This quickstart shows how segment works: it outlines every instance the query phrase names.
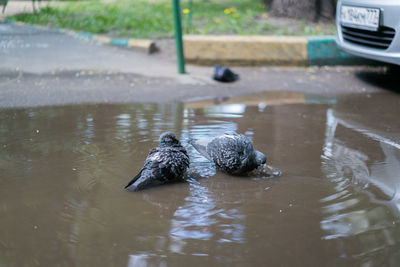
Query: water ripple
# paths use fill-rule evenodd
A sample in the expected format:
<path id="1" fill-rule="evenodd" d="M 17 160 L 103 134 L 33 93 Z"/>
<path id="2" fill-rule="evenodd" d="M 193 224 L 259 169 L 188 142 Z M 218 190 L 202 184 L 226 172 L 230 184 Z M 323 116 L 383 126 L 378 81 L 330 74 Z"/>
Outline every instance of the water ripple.
<path id="1" fill-rule="evenodd" d="M 217 242 L 243 242 L 244 225 L 240 222 L 246 218 L 238 209 L 234 208 L 228 209 L 221 207 L 207 187 L 205 187 L 200 184 L 194 183 L 196 184 L 190 184 L 190 194 L 185 199 L 185 204 L 181 206 L 175 211 L 173 219 L 171 221 L 170 235 L 183 240 L 188 239 L 208 240 L 212 239 L 216 239 Z"/>
<path id="2" fill-rule="evenodd" d="M 326 138 L 322 157 L 322 171 L 332 184 L 332 194 L 320 199 L 324 216 L 320 223 L 321 227 L 326 233 L 322 238 L 326 240 L 341 240 L 341 250 L 346 251 L 346 257 L 353 258 L 371 256 L 382 253 L 390 247 L 399 245 L 399 241 L 391 236 L 400 236 L 400 229 L 394 226 L 399 223 L 400 211 L 400 184 L 398 178 L 400 171 L 400 154 L 398 148 L 378 139 L 369 139 L 370 136 L 340 120 L 336 119 L 331 109 L 327 111 L 327 123 Z"/>

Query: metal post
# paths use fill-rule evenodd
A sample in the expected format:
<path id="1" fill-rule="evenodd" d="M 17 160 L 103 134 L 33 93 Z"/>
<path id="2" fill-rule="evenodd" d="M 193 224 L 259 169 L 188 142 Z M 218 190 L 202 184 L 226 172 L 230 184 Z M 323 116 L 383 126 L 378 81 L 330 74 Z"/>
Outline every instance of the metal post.
<path id="1" fill-rule="evenodd" d="M 3 3 L 2 6 L 3 4 L 2 13 L 4 14 L 6 6 L 7 6 L 8 0 L 3 0 L 2 3 Z"/>
<path id="2" fill-rule="evenodd" d="M 178 73 L 183 74 L 185 73 L 185 66 L 183 50 L 182 31 L 181 19 L 181 15 L 180 0 L 172 0 L 173 2 L 174 21 L 175 35 L 177 54 Z"/>

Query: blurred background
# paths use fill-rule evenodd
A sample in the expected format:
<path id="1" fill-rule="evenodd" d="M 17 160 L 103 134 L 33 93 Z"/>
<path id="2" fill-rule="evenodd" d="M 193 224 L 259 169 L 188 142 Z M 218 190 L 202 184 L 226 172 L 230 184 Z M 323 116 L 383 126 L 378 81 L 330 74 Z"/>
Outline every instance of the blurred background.
<path id="1" fill-rule="evenodd" d="M 285 0 L 182 0 L 181 5 L 183 30 L 185 34 L 228 34 L 251 35 L 330 35 L 336 32 L 334 22 L 336 0 L 307 0 L 303 1 Z M 104 34 L 114 37 L 149 38 L 167 38 L 173 36 L 173 23 L 172 0 L 118 0 L 66 1 L 13 1 L 1 0 L 3 5 L 3 16 L 9 20 L 88 32 L 99 34 Z"/>

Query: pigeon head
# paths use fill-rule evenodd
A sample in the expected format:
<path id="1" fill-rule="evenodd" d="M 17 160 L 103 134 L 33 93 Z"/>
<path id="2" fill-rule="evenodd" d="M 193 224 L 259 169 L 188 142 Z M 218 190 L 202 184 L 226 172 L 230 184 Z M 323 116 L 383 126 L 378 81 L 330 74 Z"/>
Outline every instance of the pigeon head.
<path id="1" fill-rule="evenodd" d="M 259 151 L 257 150 L 255 150 L 255 160 L 257 164 L 257 167 L 262 165 L 266 163 L 266 159 L 267 160 L 265 155 Z"/>
<path id="2" fill-rule="evenodd" d="M 173 132 L 164 132 L 160 137 L 159 139 L 160 147 L 171 146 L 177 144 L 179 144 L 179 140 L 178 140 Z"/>
<path id="3" fill-rule="evenodd" d="M 262 153 L 254 148 L 250 140 L 249 139 L 244 152 L 245 157 L 241 159 L 242 161 L 242 165 L 240 170 L 239 173 L 244 172 L 250 171 L 257 168 L 262 165 L 266 163 L 266 156 Z"/>

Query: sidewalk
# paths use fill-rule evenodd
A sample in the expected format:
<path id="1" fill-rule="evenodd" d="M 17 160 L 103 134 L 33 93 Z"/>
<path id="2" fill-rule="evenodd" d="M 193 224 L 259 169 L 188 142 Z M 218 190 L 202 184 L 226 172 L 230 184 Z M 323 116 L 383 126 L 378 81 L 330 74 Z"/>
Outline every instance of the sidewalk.
<path id="1" fill-rule="evenodd" d="M 0 21 L 6 17 L 12 15 L 25 12 L 29 13 L 33 13 L 33 8 L 32 1 L 17 1 L 9 0 L 5 10 L 4 15 L 1 11 L 3 7 L 4 6 L 0 6 Z M 59 2 L 45 1 L 47 2 L 40 2 L 35 3 L 35 7 L 37 7 L 47 5 L 54 6 L 60 4 Z"/>
<path id="2" fill-rule="evenodd" d="M 93 40 L 100 43 L 130 48 L 148 53 L 150 54 L 156 52 L 156 46 L 154 40 L 141 39 L 129 38 L 131 39 L 115 38 L 111 38 L 107 36 L 102 35 L 98 35 L 84 32 L 78 32 L 66 29 L 60 29 L 65 33 L 89 40 Z M 9 1 L 4 14 L 0 12 L 0 22 L 8 16 L 17 14 L 25 12 L 30 13 L 34 13 L 32 2 L 30 1 Z M 47 1 L 45 2 L 36 3 L 34 7 L 53 6 L 62 5 L 62 2 L 57 2 Z M 19 25 L 24 25 L 24 23 L 15 22 Z M 46 28 L 48 27 L 35 26 L 41 28 Z"/>
<path id="3" fill-rule="evenodd" d="M 293 36 L 238 36 L 234 35 L 222 36 L 184 35 L 184 52 L 186 61 L 193 64 L 200 65 L 226 64 L 240 66 L 263 65 L 286 66 L 305 66 L 338 65 L 361 65 L 370 64 L 371 61 L 350 55 L 338 49 L 335 42 L 335 36 L 313 36 L 309 37 Z M 62 31 L 71 35 L 88 40 L 92 40 L 100 43 L 124 47 L 142 51 L 150 54 L 157 51 L 157 41 L 141 39 L 111 38 L 103 35 L 99 35 L 83 32 L 78 32 L 62 29 Z M 10 1 L 7 6 L 5 14 L 0 14 L 0 21 L 6 16 L 22 12 L 33 12 L 32 1 Z M 54 5 L 63 4 L 58 2 L 42 2 L 41 6 L 49 4 Z"/>
<path id="4" fill-rule="evenodd" d="M 270 91 L 283 91 L 304 92 L 310 94 L 327 95 L 344 94 L 361 92 L 366 93 L 379 90 L 380 86 L 394 88 L 398 81 L 389 79 L 382 74 L 384 70 L 377 68 L 353 67 L 309 67 L 232 67 L 233 71 L 241 76 L 237 82 L 228 84 L 215 82 L 212 78 L 213 68 L 193 65 L 186 65 L 186 75 L 177 74 L 176 62 L 173 58 L 173 39 L 168 46 L 171 51 L 163 49 L 163 53 L 148 54 L 76 38 L 55 29 L 43 29 L 26 25 L 0 24 L 0 107 L 11 107 L 76 104 L 81 103 L 122 103 L 141 102 L 146 103 L 180 101 L 187 99 L 195 99 L 247 95 Z M 372 82 L 367 81 L 373 77 L 378 77 Z"/>

